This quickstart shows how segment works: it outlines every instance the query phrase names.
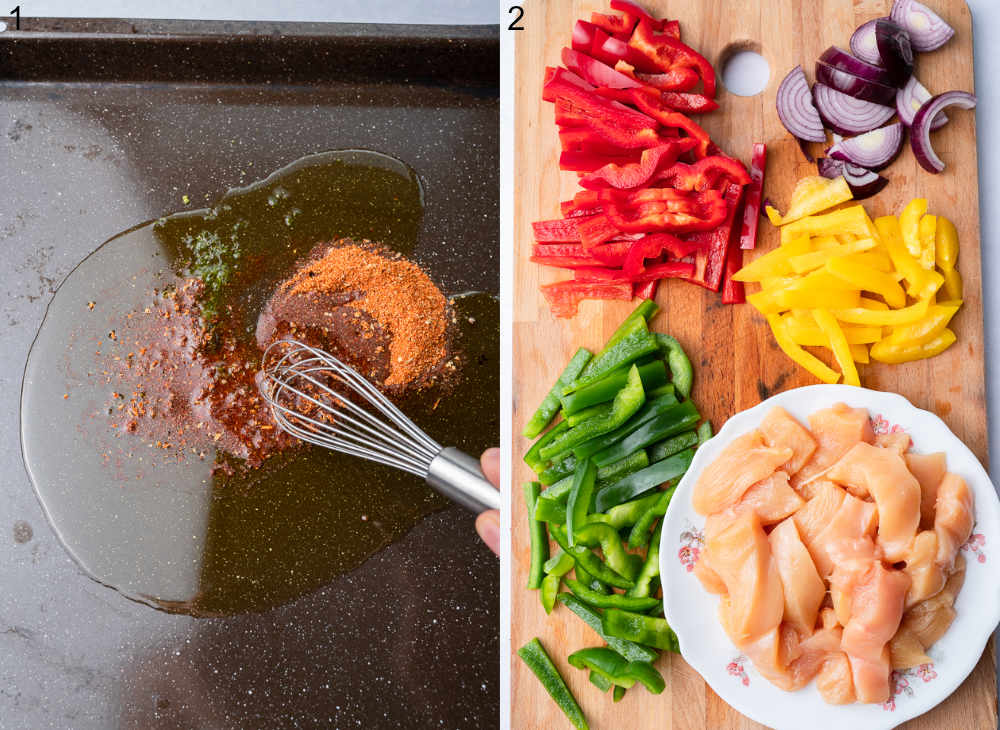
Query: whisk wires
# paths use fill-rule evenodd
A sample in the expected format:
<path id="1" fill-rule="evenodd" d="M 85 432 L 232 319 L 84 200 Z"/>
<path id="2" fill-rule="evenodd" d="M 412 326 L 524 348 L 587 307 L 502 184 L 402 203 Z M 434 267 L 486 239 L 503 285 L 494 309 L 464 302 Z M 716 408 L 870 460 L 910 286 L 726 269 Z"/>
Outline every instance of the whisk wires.
<path id="1" fill-rule="evenodd" d="M 259 387 L 278 425 L 292 435 L 304 441 L 386 465 L 426 478 L 429 465 L 441 450 L 441 446 L 428 436 L 366 379 L 355 370 L 327 352 L 291 339 L 282 339 L 271 344 L 263 355 L 263 378 Z"/>

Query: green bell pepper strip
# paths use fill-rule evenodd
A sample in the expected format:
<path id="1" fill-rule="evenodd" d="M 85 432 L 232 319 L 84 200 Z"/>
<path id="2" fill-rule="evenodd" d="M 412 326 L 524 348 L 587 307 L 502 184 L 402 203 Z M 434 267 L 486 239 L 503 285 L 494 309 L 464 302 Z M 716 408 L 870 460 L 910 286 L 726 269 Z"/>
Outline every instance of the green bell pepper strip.
<path id="1" fill-rule="evenodd" d="M 609 402 L 602 402 L 579 410 L 569 415 L 563 414 L 566 421 L 571 427 L 576 425 L 596 416 L 609 413 L 613 404 Z M 613 399 L 616 391 L 609 400 Z"/>
<path id="2" fill-rule="evenodd" d="M 585 524 L 587 513 L 588 515 L 595 485 L 597 468 L 591 459 L 578 463 L 574 475 L 573 486 L 569 494 L 566 509 L 566 532 L 570 547 L 576 544 L 576 531 Z"/>
<path id="3" fill-rule="evenodd" d="M 534 515 L 535 520 L 544 523 L 565 525 L 567 511 L 565 502 L 559 500 L 537 499 Z"/>
<path id="4" fill-rule="evenodd" d="M 650 400 L 665 395 L 673 395 L 676 397 L 674 385 L 672 383 L 668 383 L 647 392 L 647 399 Z"/>
<path id="5" fill-rule="evenodd" d="M 592 354 L 586 348 L 580 348 L 570 361 L 524 428 L 522 435 L 527 438 L 535 438 L 542 432 L 555 416 L 560 407 L 559 396 L 564 388 L 578 378 L 592 358 Z"/>
<path id="6" fill-rule="evenodd" d="M 539 454 L 542 459 L 549 459 L 566 450 L 596 437 L 613 431 L 628 421 L 642 406 L 645 401 L 645 395 L 637 368 L 633 366 L 629 373 L 628 383 L 615 397 L 609 412 L 596 416 L 581 423 L 567 431 L 551 443 L 541 448 Z"/>
<path id="7" fill-rule="evenodd" d="M 633 611 L 647 611 L 655 607 L 659 600 L 651 597 L 632 597 L 618 593 L 606 594 L 595 591 L 580 581 L 572 578 L 566 578 L 564 582 L 576 596 L 586 603 L 597 608 L 618 608 Z"/>
<path id="8" fill-rule="evenodd" d="M 633 549 L 645 547 L 650 539 L 650 531 L 653 524 L 658 518 L 664 516 L 675 489 L 671 487 L 664 491 L 654 493 L 654 502 L 634 524 L 629 536 L 628 546 Z"/>
<path id="9" fill-rule="evenodd" d="M 641 560 L 638 566 L 630 560 L 630 555 L 623 547 L 620 536 L 617 531 L 609 525 L 597 522 L 590 522 L 576 529 L 576 542 L 586 547 L 601 547 L 606 565 L 617 574 L 624 577 L 634 584 L 634 579 L 641 568 Z M 589 570 L 589 566 L 584 565 L 585 569 Z M 611 581 L 603 581 L 612 585 Z M 602 576 L 596 575 L 602 580 Z"/>
<path id="10" fill-rule="evenodd" d="M 598 465 L 597 476 L 597 483 L 611 483 L 628 474 L 643 468 L 649 465 L 648 455 L 644 452 L 637 452 L 604 466 Z"/>
<path id="11" fill-rule="evenodd" d="M 654 650 L 631 641 L 607 635 L 603 629 L 603 622 L 601 612 L 588 606 L 571 593 L 562 592 L 557 595 L 558 600 L 574 613 L 599 635 L 610 647 L 628 661 L 653 662 L 658 658 L 659 654 Z"/>
<path id="12" fill-rule="evenodd" d="M 674 337 L 661 333 L 655 333 L 655 337 L 671 371 L 672 381 L 677 391 L 685 398 L 689 398 L 692 389 L 694 373 L 692 365 L 682 346 Z"/>
<path id="13" fill-rule="evenodd" d="M 552 575 L 563 576 L 575 567 L 575 562 L 571 556 L 560 549 L 555 555 L 545 562 L 543 569 L 546 575 Z"/>
<path id="14" fill-rule="evenodd" d="M 623 698 L 627 690 L 626 688 L 615 684 L 613 692 L 613 702 L 617 703 Z"/>
<path id="15" fill-rule="evenodd" d="M 546 468 L 537 475 L 538 481 L 542 484 L 547 486 L 555 483 L 574 472 L 577 462 L 576 458 L 571 453 L 560 461 Z"/>
<path id="16" fill-rule="evenodd" d="M 615 506 L 603 513 L 605 523 L 617 530 L 632 526 L 646 514 L 659 498 L 658 492 Z M 591 519 L 597 515 L 591 515 Z"/>
<path id="17" fill-rule="evenodd" d="M 625 594 L 631 598 L 641 598 L 650 597 L 652 590 L 652 581 L 660 575 L 659 560 L 662 525 L 662 519 L 655 528 L 645 561 L 636 579 L 636 585 Z M 627 610 L 639 610 L 644 611 L 655 606 L 655 603 L 647 609 L 629 609 L 625 606 L 617 606 L 614 608 L 621 608 Z"/>
<path id="18" fill-rule="evenodd" d="M 659 308 L 653 300 L 644 300 L 627 316 L 607 341 L 603 349 L 599 351 L 597 357 L 602 357 L 623 339 L 637 330 L 641 331 L 644 326 L 648 332 L 648 322 L 659 312 Z M 591 375 L 593 359 L 583 371 L 581 375 Z"/>
<path id="19" fill-rule="evenodd" d="M 654 417 L 629 434 L 625 438 L 595 454 L 592 458 L 598 466 L 606 465 L 624 458 L 652 444 L 691 428 L 702 417 L 690 400 L 689 400 L 675 405 Z"/>
<path id="20" fill-rule="evenodd" d="M 589 726 L 583 713 L 568 687 L 555 666 L 536 637 L 519 649 L 518 655 L 538 678 L 545 689 L 561 709 L 576 730 L 589 730 Z"/>
<path id="21" fill-rule="evenodd" d="M 583 544 L 570 546 L 564 530 L 561 526 L 549 523 L 550 534 L 560 547 L 573 558 L 578 566 L 582 566 L 587 572 L 594 576 L 602 582 L 615 587 L 628 589 L 635 584 L 631 579 L 619 574 Z M 624 550 L 619 543 L 619 548 L 623 554 Z M 589 526 L 584 526 L 581 530 L 585 529 Z"/>
<path id="22" fill-rule="evenodd" d="M 664 609 L 662 601 L 658 606 L 648 612 L 647 615 L 653 617 L 657 617 L 661 618 L 664 617 Z"/>
<path id="23" fill-rule="evenodd" d="M 546 614 L 550 614 L 554 608 L 555 602 L 555 598 L 559 591 L 560 583 L 562 579 L 559 575 L 551 574 L 545 576 L 541 583 L 540 600 Z"/>
<path id="24" fill-rule="evenodd" d="M 665 619 L 617 609 L 609 609 L 604 613 L 602 626 L 605 632 L 610 635 L 667 651 L 678 652 L 679 648 L 676 636 Z"/>
<path id="25" fill-rule="evenodd" d="M 595 454 L 622 439 L 641 425 L 672 406 L 677 404 L 677 398 L 672 394 L 658 397 L 655 401 L 648 401 L 624 424 L 613 431 L 590 440 L 572 448 L 573 453 L 577 459 L 587 458 Z"/>
<path id="26" fill-rule="evenodd" d="M 713 437 L 713 431 L 710 421 L 705 421 L 697 428 L 698 446 L 700 446 Z"/>
<path id="27" fill-rule="evenodd" d="M 542 487 L 536 482 L 529 482 L 522 485 L 528 510 L 529 528 L 531 551 L 531 556 L 527 589 L 537 589 L 541 587 L 543 575 L 543 567 L 549 556 L 549 543 L 544 524 L 534 517 L 536 503 Z"/>
<path id="28" fill-rule="evenodd" d="M 612 688 L 612 683 L 599 673 L 592 671 L 589 674 L 589 681 L 600 690 L 605 692 Z"/>
<path id="29" fill-rule="evenodd" d="M 653 444 L 646 449 L 649 462 L 653 463 L 660 461 L 688 448 L 698 445 L 699 441 L 697 432 L 694 429 L 668 438 L 662 441 Z"/>
<path id="30" fill-rule="evenodd" d="M 594 361 L 595 367 L 591 375 L 579 377 L 563 390 L 563 396 L 599 381 L 618 368 L 632 363 L 647 355 L 658 351 L 659 347 L 655 336 L 647 331 L 637 331 L 619 342 L 602 356 L 600 362 Z"/>
<path id="31" fill-rule="evenodd" d="M 620 389 L 626 386 L 630 367 L 624 366 L 615 370 L 600 380 L 569 394 L 560 397 L 564 417 L 569 417 L 588 408 L 611 401 Z M 648 363 L 637 365 L 644 389 L 647 393 L 668 383 L 666 368 L 662 360 L 655 360 Z"/>
<path id="32" fill-rule="evenodd" d="M 595 592 L 604 595 L 609 595 L 612 591 L 608 586 L 590 574 L 580 566 L 576 566 L 575 571 L 576 576 L 575 580 L 583 584 Z"/>
<path id="33" fill-rule="evenodd" d="M 605 647 L 593 647 L 576 651 L 567 658 L 570 665 L 577 668 L 590 670 L 602 675 L 613 684 L 627 688 L 634 686 L 636 682 L 641 682 L 652 694 L 660 694 L 665 688 L 665 682 L 662 676 L 651 664 L 643 662 L 629 662 L 614 651 Z"/>
<path id="34" fill-rule="evenodd" d="M 627 476 L 618 482 L 598 492 L 595 503 L 597 512 L 602 512 L 616 505 L 635 498 L 660 485 L 672 480 L 679 479 L 688 469 L 693 458 L 694 450 L 688 449 Z"/>
<path id="35" fill-rule="evenodd" d="M 523 459 L 530 468 L 537 473 L 544 469 L 547 461 L 539 455 L 540 450 L 552 442 L 570 428 L 569 424 L 564 421 L 557 424 L 534 443 L 525 454 Z"/>
<path id="36" fill-rule="evenodd" d="M 572 475 L 570 475 L 543 490 L 539 498 L 541 500 L 565 502 L 568 497 L 569 492 L 572 486 Z"/>

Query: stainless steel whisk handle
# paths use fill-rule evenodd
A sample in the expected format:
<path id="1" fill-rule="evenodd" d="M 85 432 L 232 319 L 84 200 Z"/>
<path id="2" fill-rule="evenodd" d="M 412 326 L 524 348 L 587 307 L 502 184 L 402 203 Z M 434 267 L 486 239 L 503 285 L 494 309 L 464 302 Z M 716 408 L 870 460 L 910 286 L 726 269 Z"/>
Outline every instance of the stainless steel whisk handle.
<path id="1" fill-rule="evenodd" d="M 485 477 L 481 469 L 479 460 L 453 447 L 446 447 L 439 452 L 429 465 L 426 482 L 441 494 L 477 513 L 491 509 L 500 509 L 500 493 Z"/>

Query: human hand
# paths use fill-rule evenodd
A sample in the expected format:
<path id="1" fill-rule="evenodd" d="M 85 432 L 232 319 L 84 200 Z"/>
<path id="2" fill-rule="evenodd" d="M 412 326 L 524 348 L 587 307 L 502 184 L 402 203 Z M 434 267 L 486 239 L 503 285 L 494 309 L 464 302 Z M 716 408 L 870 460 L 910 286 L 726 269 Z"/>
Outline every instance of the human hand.
<path id="1" fill-rule="evenodd" d="M 478 515 L 475 524 L 476 530 L 485 544 L 495 553 L 499 556 L 500 531 L 500 515 L 498 510 L 488 510 Z M 495 487 L 499 488 L 500 472 L 500 450 L 496 448 L 489 448 L 481 455 L 481 465 L 484 475 Z"/>

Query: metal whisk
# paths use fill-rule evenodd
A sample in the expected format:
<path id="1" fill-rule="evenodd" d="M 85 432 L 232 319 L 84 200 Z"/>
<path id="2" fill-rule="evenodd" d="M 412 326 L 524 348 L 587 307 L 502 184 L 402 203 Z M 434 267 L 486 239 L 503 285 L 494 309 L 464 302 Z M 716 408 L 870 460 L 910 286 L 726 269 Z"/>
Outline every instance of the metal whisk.
<path id="1" fill-rule="evenodd" d="M 280 428 L 301 440 L 403 470 L 419 476 L 440 493 L 476 512 L 500 507 L 499 492 L 486 480 L 476 459 L 453 447 L 442 448 L 358 372 L 327 352 L 290 339 L 273 342 L 265 352 L 260 390 Z"/>

